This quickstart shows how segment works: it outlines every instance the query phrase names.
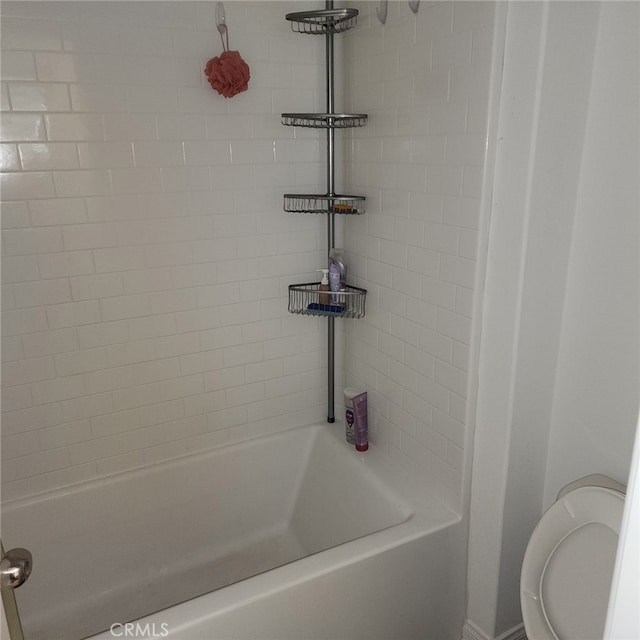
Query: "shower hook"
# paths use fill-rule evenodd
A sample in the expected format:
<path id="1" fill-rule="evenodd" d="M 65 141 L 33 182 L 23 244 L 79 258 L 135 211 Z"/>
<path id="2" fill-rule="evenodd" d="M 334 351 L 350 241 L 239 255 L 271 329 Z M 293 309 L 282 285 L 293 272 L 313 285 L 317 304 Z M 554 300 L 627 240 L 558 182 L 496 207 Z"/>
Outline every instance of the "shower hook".
<path id="1" fill-rule="evenodd" d="M 226 25 L 226 18 L 224 6 L 222 2 L 217 2 L 215 11 L 216 21 L 217 28 L 222 42 L 222 46 L 224 51 L 229 51 L 229 36 L 228 29 Z M 225 42 L 225 37 L 226 39 L 226 45 Z"/>
<path id="2" fill-rule="evenodd" d="M 413 13 L 417 15 L 419 9 L 420 1 L 421 0 L 408 0 L 408 3 L 410 8 Z"/>
<path id="3" fill-rule="evenodd" d="M 382 25 L 386 23 L 388 7 L 388 0 L 380 0 L 380 6 L 376 9 L 376 13 L 379 20 Z"/>

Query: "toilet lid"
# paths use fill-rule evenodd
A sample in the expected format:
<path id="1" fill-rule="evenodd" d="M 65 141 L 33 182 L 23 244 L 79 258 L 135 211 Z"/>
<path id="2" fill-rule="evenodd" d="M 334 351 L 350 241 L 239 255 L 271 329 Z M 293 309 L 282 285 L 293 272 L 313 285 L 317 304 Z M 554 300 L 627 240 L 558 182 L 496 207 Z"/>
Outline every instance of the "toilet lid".
<path id="1" fill-rule="evenodd" d="M 573 490 L 554 503 L 542 517 L 532 535 L 525 554 L 522 568 L 520 594 L 524 625 L 529 640 L 594 640 L 603 638 L 606 615 L 624 504 L 624 494 L 602 487 L 588 486 Z"/>

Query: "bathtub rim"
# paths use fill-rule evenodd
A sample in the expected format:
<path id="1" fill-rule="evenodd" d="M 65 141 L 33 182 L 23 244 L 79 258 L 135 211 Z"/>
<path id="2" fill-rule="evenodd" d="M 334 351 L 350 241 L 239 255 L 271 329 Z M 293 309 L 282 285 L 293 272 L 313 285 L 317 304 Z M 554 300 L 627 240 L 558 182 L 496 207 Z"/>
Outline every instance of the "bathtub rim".
<path id="1" fill-rule="evenodd" d="M 207 448 L 200 451 L 181 453 L 169 459 L 149 462 L 133 468 L 114 471 L 98 477 L 80 480 L 62 486 L 44 490 L 24 496 L 3 500 L 0 494 L 0 505 L 2 511 L 24 506 L 30 506 L 32 503 L 59 496 L 65 496 L 76 492 L 80 493 L 118 482 L 134 479 L 153 472 L 180 466 L 188 461 L 198 461 L 210 456 L 214 457 L 222 454 L 232 449 L 243 449 L 250 448 L 269 439 L 275 439 L 300 430 L 309 429 L 315 430 L 314 439 L 320 431 L 322 424 L 314 423 L 284 429 L 255 437 L 249 437 Z M 308 456 L 313 445 L 313 441 L 306 454 Z"/>
<path id="2" fill-rule="evenodd" d="M 380 447 L 373 443 L 366 452 L 358 452 L 344 441 L 344 424 L 338 420 L 334 423 L 314 423 L 292 427 L 262 435 L 226 443 L 195 452 L 181 453 L 167 460 L 154 461 L 134 468 L 115 471 L 106 475 L 83 480 L 24 496 L 3 500 L 0 490 L 0 523 L 3 515 L 13 509 L 31 506 L 35 503 L 76 493 L 83 493 L 116 483 L 130 481 L 142 476 L 180 466 L 191 461 L 200 461 L 208 457 L 217 457 L 234 450 L 250 449 L 271 440 L 289 437 L 308 430 L 313 433 L 305 453 L 306 460 L 310 456 L 317 438 L 326 433 L 336 443 L 332 446 L 341 446 L 345 449 L 344 454 L 351 456 L 357 464 L 368 470 L 374 475 L 393 483 L 407 474 L 421 476 L 421 470 L 408 471 L 400 469 Z M 411 511 L 411 507 L 403 497 L 394 492 L 393 498 L 397 499 L 405 512 Z M 424 480 L 431 493 L 431 487 L 426 476 Z M 387 483 L 382 482 L 382 490 Z"/>

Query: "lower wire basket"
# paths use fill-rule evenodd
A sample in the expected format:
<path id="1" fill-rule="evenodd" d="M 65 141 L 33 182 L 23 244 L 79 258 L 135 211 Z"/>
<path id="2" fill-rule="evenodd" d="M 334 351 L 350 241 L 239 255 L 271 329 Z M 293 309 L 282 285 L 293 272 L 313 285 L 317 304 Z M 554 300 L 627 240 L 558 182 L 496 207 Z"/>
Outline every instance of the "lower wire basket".
<path id="1" fill-rule="evenodd" d="M 350 318 L 362 318 L 365 314 L 366 289 L 347 285 L 343 291 L 335 292 L 320 291 L 320 282 L 301 284 L 289 285 L 289 312 L 297 314 L 327 316 Z"/>

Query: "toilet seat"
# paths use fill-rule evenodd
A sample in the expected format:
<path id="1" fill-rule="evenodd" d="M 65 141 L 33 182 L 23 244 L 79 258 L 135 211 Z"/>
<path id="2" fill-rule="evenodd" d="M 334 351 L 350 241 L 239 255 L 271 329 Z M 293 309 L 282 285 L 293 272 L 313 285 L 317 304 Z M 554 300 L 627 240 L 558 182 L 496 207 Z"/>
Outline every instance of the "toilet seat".
<path id="1" fill-rule="evenodd" d="M 611 489 L 595 486 L 583 486 L 561 496 L 542 517 L 532 535 L 524 557 L 521 577 L 520 596 L 525 629 L 529 640 L 585 640 L 602 638 L 624 504 L 624 494 Z"/>

